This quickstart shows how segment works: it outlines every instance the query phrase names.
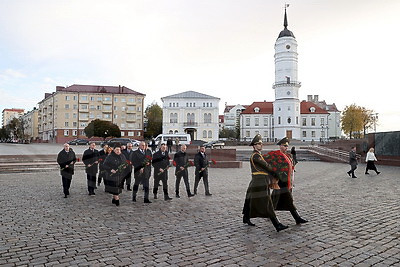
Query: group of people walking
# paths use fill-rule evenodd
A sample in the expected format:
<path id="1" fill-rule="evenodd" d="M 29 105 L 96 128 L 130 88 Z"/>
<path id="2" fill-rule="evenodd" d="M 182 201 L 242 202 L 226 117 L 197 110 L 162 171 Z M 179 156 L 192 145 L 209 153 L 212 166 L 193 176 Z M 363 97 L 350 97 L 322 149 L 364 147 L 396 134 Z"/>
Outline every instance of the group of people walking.
<path id="1" fill-rule="evenodd" d="M 116 144 L 112 148 L 105 145 L 101 151 L 95 149 L 96 145 L 93 141 L 83 153 L 82 160 L 85 166 L 85 170 L 87 177 L 87 186 L 89 195 L 94 197 L 96 188 L 104 181 L 105 191 L 113 195 L 111 202 L 117 206 L 121 205 L 119 196 L 126 185 L 126 190 L 132 191 L 132 201 L 136 202 L 140 183 L 143 187 L 144 191 L 144 203 L 151 203 L 149 196 L 150 187 L 149 184 L 153 166 L 154 177 L 153 192 L 154 199 L 158 199 L 158 189 L 161 182 L 164 198 L 167 202 L 172 199 L 169 195 L 168 188 L 168 170 L 170 167 L 170 159 L 168 149 L 166 143 L 161 143 L 159 150 L 153 154 L 145 142 L 140 142 L 139 146 L 137 150 L 133 150 L 133 145 L 129 142 L 126 147 Z M 176 167 L 175 172 L 176 179 L 175 186 L 175 194 L 176 198 L 180 198 L 180 182 L 183 178 L 188 197 L 192 197 L 197 194 L 197 189 L 202 178 L 203 180 L 206 196 L 211 196 L 208 180 L 208 158 L 205 152 L 205 147 L 201 146 L 194 158 L 195 174 L 195 180 L 193 194 L 190 189 L 188 167 L 192 166 L 186 151 L 186 145 L 182 144 L 179 151 L 174 155 L 173 164 Z M 62 178 L 64 197 L 68 197 L 75 164 L 77 160 L 75 153 L 68 144 L 64 144 L 64 149 L 59 152 L 57 159 L 59 165 Z M 132 188 L 132 173 L 134 180 Z M 97 175 L 97 185 L 96 180 Z"/>
<path id="2" fill-rule="evenodd" d="M 350 151 L 349 154 L 349 162 L 351 169 L 346 173 L 352 178 L 358 178 L 355 174 L 355 170 L 357 169 L 359 156 L 356 152 L 356 146 L 352 146 Z M 375 165 L 375 161 L 377 161 L 377 159 L 374 153 L 374 148 L 370 148 L 365 158 L 366 166 L 365 174 L 369 176 L 369 170 L 371 170 L 375 171 L 378 176 L 381 172 L 378 171 Z"/>

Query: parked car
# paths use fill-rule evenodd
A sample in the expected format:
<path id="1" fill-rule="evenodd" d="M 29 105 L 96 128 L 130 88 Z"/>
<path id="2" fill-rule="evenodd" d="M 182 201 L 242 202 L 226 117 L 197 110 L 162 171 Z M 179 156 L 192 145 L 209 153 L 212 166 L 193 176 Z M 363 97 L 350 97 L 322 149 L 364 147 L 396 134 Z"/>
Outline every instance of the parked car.
<path id="1" fill-rule="evenodd" d="M 85 139 L 75 139 L 73 140 L 68 142 L 68 144 L 73 145 L 87 145 L 89 144 L 89 140 Z"/>
<path id="2" fill-rule="evenodd" d="M 210 148 L 212 149 L 217 147 L 222 148 L 226 145 L 225 144 L 223 141 L 219 141 L 218 140 L 214 141 L 211 141 L 203 144 L 206 148 Z"/>
<path id="3" fill-rule="evenodd" d="M 138 146 L 140 142 L 140 141 L 135 140 L 127 138 L 114 138 L 107 140 L 101 144 L 102 147 L 106 144 L 110 146 L 114 146 L 117 142 L 118 143 L 121 145 L 125 145 L 125 147 L 128 143 L 132 143 L 134 146 Z"/>

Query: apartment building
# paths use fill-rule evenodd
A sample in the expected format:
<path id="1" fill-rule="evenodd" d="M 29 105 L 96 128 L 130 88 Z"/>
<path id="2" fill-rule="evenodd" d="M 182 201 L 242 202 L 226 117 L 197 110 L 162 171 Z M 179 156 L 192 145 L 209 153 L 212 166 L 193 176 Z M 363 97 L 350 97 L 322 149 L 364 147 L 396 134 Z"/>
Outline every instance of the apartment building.
<path id="1" fill-rule="evenodd" d="M 23 138 L 26 140 L 34 141 L 38 139 L 39 135 L 38 128 L 38 109 L 34 108 L 34 109 L 22 115 L 20 118 L 23 125 Z"/>
<path id="2" fill-rule="evenodd" d="M 14 118 L 18 118 L 24 114 L 24 109 L 10 108 L 12 109 L 3 109 L 2 114 L 2 126 L 4 127 Z"/>
<path id="3" fill-rule="evenodd" d="M 75 84 L 67 87 L 57 86 L 55 92 L 45 94 L 45 98 L 39 102 L 38 119 L 39 139 L 45 142 L 51 142 L 62 143 L 77 138 L 85 138 L 84 128 L 94 119 L 99 119 L 109 121 L 119 126 L 122 136 L 140 140 L 143 139 L 143 124 L 144 100 L 145 94 L 137 92 L 124 86 L 112 86 L 80 85 Z"/>

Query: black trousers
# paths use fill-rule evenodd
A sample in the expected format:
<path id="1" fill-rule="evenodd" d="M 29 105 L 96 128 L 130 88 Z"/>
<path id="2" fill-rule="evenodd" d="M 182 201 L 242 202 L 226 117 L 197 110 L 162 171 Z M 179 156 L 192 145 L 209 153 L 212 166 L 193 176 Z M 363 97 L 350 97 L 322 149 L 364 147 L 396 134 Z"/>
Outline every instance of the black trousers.
<path id="1" fill-rule="evenodd" d="M 63 193 L 66 195 L 69 195 L 69 191 L 72 179 L 72 175 L 70 176 L 62 176 Z"/>
<path id="2" fill-rule="evenodd" d="M 148 199 L 149 197 L 149 178 L 148 178 L 143 174 L 145 173 L 139 173 L 139 170 L 138 172 L 134 174 L 134 183 L 132 191 L 133 198 L 136 198 L 137 192 L 140 184 L 142 183 L 144 188 L 145 193 L 144 195 L 144 199 Z"/>
<path id="3" fill-rule="evenodd" d="M 131 184 L 131 178 L 132 172 L 128 172 L 123 178 L 121 182 L 121 185 L 120 185 L 122 189 L 124 186 L 125 181 L 126 183 L 126 184 L 129 188 Z"/>
<path id="4" fill-rule="evenodd" d="M 208 171 L 207 169 L 201 172 L 200 172 L 196 170 L 195 179 L 194 189 L 194 193 L 197 194 L 197 190 L 199 182 L 200 182 L 201 178 L 203 178 L 203 181 L 205 189 L 205 194 L 209 194 L 210 193 L 209 190 L 208 175 Z"/>
<path id="5" fill-rule="evenodd" d="M 352 164 L 351 166 L 351 170 L 349 172 L 352 176 L 353 177 L 356 175 L 354 173 L 357 168 L 357 165 L 356 164 Z"/>
<path id="6" fill-rule="evenodd" d="M 176 174 L 176 178 L 175 189 L 176 195 L 179 195 L 179 190 L 181 179 L 183 178 L 186 190 L 188 195 L 190 194 L 190 187 L 189 183 L 188 172 L 187 170 L 183 170 Z"/>
<path id="7" fill-rule="evenodd" d="M 168 176 L 167 171 L 164 171 L 164 173 L 158 174 L 157 175 L 156 170 L 154 174 L 154 179 L 153 194 L 157 194 L 158 190 L 158 186 L 160 181 L 162 182 L 164 197 L 168 197 L 168 186 L 167 182 L 168 180 Z"/>
<path id="8" fill-rule="evenodd" d="M 102 180 L 104 181 L 104 180 L 106 176 L 106 171 L 104 170 L 100 170 L 98 176 L 97 183 L 100 184 L 101 184 Z"/>
<path id="9" fill-rule="evenodd" d="M 87 179 L 88 191 L 89 193 L 93 193 L 96 186 L 96 174 L 92 175 L 94 174 L 87 174 Z"/>

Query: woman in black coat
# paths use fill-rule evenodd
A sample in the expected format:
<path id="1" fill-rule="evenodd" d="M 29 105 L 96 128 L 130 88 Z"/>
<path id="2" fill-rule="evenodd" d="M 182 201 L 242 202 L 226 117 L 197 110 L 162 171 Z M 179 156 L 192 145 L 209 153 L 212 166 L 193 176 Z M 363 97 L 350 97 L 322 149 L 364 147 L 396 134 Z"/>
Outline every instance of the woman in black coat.
<path id="1" fill-rule="evenodd" d="M 74 165 L 77 159 L 75 153 L 72 149 L 69 144 L 65 143 L 64 145 L 64 149 L 59 152 L 57 158 L 57 163 L 59 164 L 60 168 L 60 173 L 62 177 L 62 183 L 63 187 L 64 197 L 66 199 L 69 194 L 69 190 L 74 172 Z"/>
<path id="2" fill-rule="evenodd" d="M 127 170 L 128 163 L 124 155 L 122 154 L 120 145 L 116 144 L 113 151 L 106 158 L 103 164 L 103 168 L 106 172 L 106 176 L 104 177 L 105 191 L 111 194 L 113 194 L 112 203 L 119 207 L 119 195 L 122 191 L 120 186 L 125 175 Z"/>

